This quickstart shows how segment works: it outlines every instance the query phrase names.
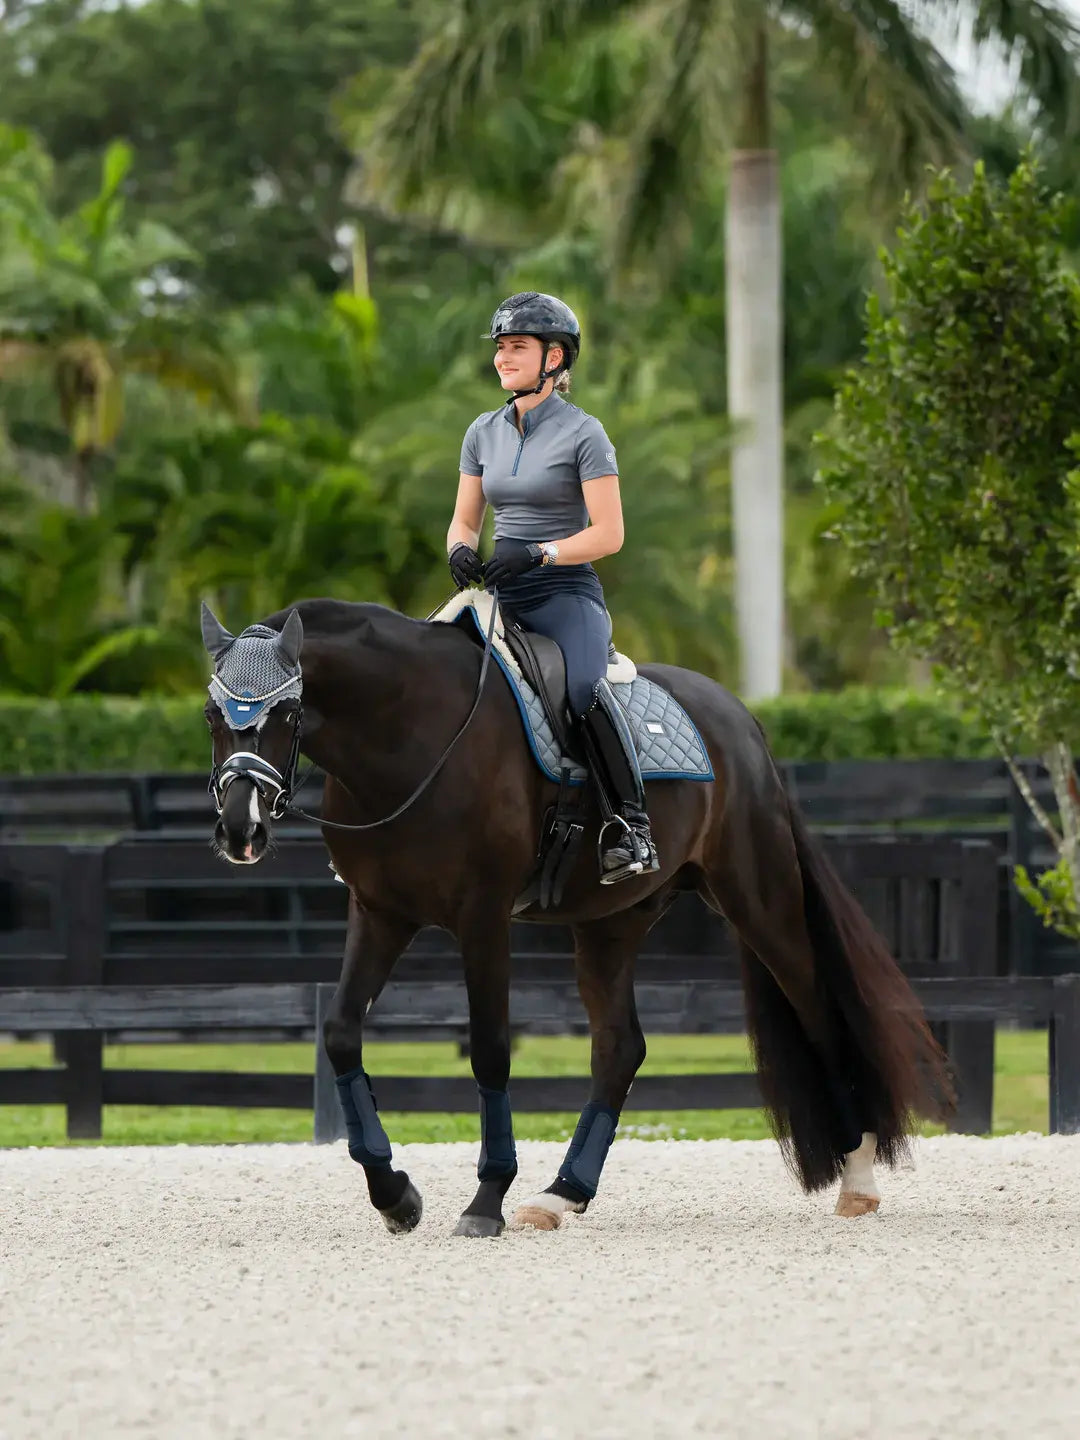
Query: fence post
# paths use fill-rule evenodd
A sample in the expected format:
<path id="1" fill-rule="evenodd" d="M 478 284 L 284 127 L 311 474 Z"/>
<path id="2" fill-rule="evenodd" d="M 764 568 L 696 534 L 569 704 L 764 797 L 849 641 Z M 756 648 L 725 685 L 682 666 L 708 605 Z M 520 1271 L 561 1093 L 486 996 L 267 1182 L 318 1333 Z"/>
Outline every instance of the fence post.
<path id="1" fill-rule="evenodd" d="M 81 846 L 67 851 L 65 902 L 67 917 L 66 952 L 66 983 L 73 986 L 99 986 L 103 985 L 106 944 L 105 848 L 97 846 Z M 100 1031 L 67 1031 L 62 1045 L 67 1067 L 66 1085 L 67 1135 L 69 1139 L 100 1139 L 102 1134 L 103 1072 L 103 1036 Z"/>
<path id="2" fill-rule="evenodd" d="M 335 1073 L 327 1056 L 323 1040 L 323 1024 L 336 988 L 335 984 L 319 983 L 316 987 L 315 1059 L 314 1074 L 314 1144 L 331 1143 L 346 1136 L 345 1125 L 335 1081 Z"/>
<path id="3" fill-rule="evenodd" d="M 964 842 L 960 871 L 958 973 L 964 976 L 995 975 L 997 966 L 997 924 L 996 909 L 998 881 L 996 856 L 987 841 Z M 995 1042 L 995 1025 L 992 1021 L 949 1021 L 945 1028 L 945 1046 L 958 1080 L 958 1107 L 948 1127 L 956 1133 L 989 1134 L 992 1130 Z"/>
<path id="4" fill-rule="evenodd" d="M 1053 1010 L 1050 1022 L 1050 1128 L 1052 1133 L 1080 1134 L 1080 974 L 1055 977 L 1053 991 Z"/>

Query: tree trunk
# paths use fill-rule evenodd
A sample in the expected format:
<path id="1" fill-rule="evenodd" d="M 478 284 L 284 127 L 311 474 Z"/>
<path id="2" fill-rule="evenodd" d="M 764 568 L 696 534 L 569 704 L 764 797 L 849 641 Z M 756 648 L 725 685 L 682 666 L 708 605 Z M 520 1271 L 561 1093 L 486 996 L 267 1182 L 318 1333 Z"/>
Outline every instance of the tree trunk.
<path id="1" fill-rule="evenodd" d="M 75 451 L 73 459 L 73 466 L 75 485 L 75 510 L 81 515 L 85 516 L 91 514 L 94 508 L 93 467 L 93 448 L 80 448 Z"/>
<path id="2" fill-rule="evenodd" d="M 1060 857 L 1065 863 L 1071 883 L 1074 901 L 1080 913 L 1080 799 L 1077 794 L 1075 775 L 1075 760 L 1068 746 L 1061 742 L 1043 756 L 1043 762 L 1049 773 L 1058 807 L 1061 840 Z"/>
<path id="3" fill-rule="evenodd" d="M 782 682 L 784 574 L 783 469 L 782 271 L 781 209 L 778 156 L 770 145 L 767 29 L 762 23 L 756 34 L 737 146 L 732 155 L 726 218 L 726 298 L 728 406 L 734 429 L 731 465 L 737 625 L 740 645 L 740 691 L 749 701 L 779 694 Z"/>

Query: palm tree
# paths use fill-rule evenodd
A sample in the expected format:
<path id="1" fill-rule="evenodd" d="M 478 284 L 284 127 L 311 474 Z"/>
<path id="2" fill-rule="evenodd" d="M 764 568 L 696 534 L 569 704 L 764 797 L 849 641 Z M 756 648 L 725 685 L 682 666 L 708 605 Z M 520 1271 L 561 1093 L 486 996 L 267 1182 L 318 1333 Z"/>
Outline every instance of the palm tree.
<path id="1" fill-rule="evenodd" d="M 457 0 L 439 8 L 440 21 L 385 106 L 363 154 L 367 193 L 401 209 L 414 205 L 459 175 L 462 141 L 475 138 L 484 105 L 526 81 L 558 50 L 567 55 L 598 34 L 614 38 L 630 27 L 648 28 L 650 55 L 647 77 L 621 115 L 622 182 L 616 197 L 615 260 L 671 248 L 674 215 L 693 201 L 716 153 L 729 154 L 725 247 L 728 409 L 736 429 L 732 458 L 736 602 L 743 692 L 749 699 L 773 695 L 781 688 L 783 648 L 783 426 L 780 183 L 774 139 L 772 50 L 793 41 L 814 49 L 816 69 L 832 79 L 832 102 L 848 115 L 853 136 L 873 154 L 880 179 L 911 183 L 926 163 L 963 155 L 967 116 L 952 68 L 937 47 L 947 29 L 968 29 L 975 48 L 1004 50 L 1019 66 L 1020 81 L 1041 116 L 1058 125 L 1074 114 L 1077 30 L 1051 0 L 672 0 L 663 8 L 641 0 Z"/>
<path id="2" fill-rule="evenodd" d="M 90 506 L 93 462 L 114 441 L 123 421 L 124 372 L 141 371 L 160 381 L 221 402 L 233 411 L 244 408 L 233 369 L 216 343 L 182 329 L 165 298 L 154 294 L 160 281 L 172 281 L 175 266 L 195 259 L 189 248 L 168 228 L 145 220 L 131 230 L 124 222 L 123 186 L 132 162 L 131 148 L 117 141 L 105 150 L 99 192 L 70 215 L 56 217 L 47 200 L 52 168 L 48 158 L 27 132 L 0 126 L 0 380 L 49 377 L 74 459 L 77 508 L 84 514 Z"/>

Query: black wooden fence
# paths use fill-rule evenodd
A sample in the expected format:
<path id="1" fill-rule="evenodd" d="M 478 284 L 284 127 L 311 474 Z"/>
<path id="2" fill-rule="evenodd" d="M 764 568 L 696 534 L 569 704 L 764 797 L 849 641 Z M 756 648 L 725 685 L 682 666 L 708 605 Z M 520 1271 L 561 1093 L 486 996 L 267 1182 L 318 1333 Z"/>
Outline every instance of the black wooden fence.
<path id="1" fill-rule="evenodd" d="M 307 1077 L 105 1070 L 101 1052 L 106 1034 L 283 1029 L 312 1037 L 318 991 L 337 977 L 344 932 L 345 891 L 332 880 L 321 840 L 290 841 L 256 869 L 236 870 L 214 859 L 204 841 L 165 838 L 78 847 L 25 844 L 0 848 L 0 1029 L 61 1035 L 65 1070 L 0 1071 L 0 1103 L 65 1103 L 71 1136 L 100 1135 L 102 1104 L 312 1105 L 311 1081 Z M 994 846 L 974 840 L 866 837 L 825 841 L 834 862 L 861 900 L 902 965 L 925 993 L 959 1075 L 962 1101 L 957 1127 L 981 1133 L 991 1126 L 994 1022 L 1031 1016 L 1053 1023 L 1056 1035 L 1071 1036 L 1070 985 L 999 978 L 996 964 L 998 867 Z M 646 1032 L 689 1033 L 742 1028 L 738 965 L 725 925 L 691 897 L 683 897 L 649 935 L 638 968 L 637 1000 Z M 467 1025 L 459 958 L 445 933 L 426 930 L 413 944 L 369 1020 L 380 1034 L 459 1034 Z M 561 927 L 516 925 L 514 929 L 513 1020 L 519 1030 L 543 1033 L 585 1031 L 585 1018 L 573 984 L 569 937 Z M 757 1102 L 753 1076 L 644 1076 L 633 1091 L 635 1107 L 707 1108 Z M 380 1087 L 385 1108 L 473 1109 L 472 1082 L 393 1077 Z M 519 1108 L 578 1108 L 587 1090 L 584 1078 L 564 1081 L 518 1081 L 514 1099 Z M 1075 1113 L 1070 1067 L 1080 1050 L 1070 1039 L 1054 1046 L 1054 1120 L 1069 1126 Z"/>
<path id="2" fill-rule="evenodd" d="M 997 907 L 999 967 L 1003 973 L 1052 975 L 1076 969 L 1075 946 L 1040 925 L 1011 885 L 1011 867 L 1019 862 L 1038 872 L 1055 858 L 1001 760 L 954 760 L 786 762 L 780 765 L 788 787 L 815 829 L 844 838 L 936 829 L 958 838 L 986 838 L 995 848 L 999 866 Z M 126 836 L 206 838 L 213 818 L 203 776 L 187 774 L 146 774 L 0 777 L 0 842 L 86 839 L 104 842 Z M 1046 775 L 1032 761 L 1023 767 L 1040 801 L 1053 809 L 1053 798 Z M 309 781 L 301 798 L 304 808 L 318 813 L 321 783 L 317 775 Z M 311 838 L 311 827 L 295 820 L 278 827 L 283 838 Z"/>

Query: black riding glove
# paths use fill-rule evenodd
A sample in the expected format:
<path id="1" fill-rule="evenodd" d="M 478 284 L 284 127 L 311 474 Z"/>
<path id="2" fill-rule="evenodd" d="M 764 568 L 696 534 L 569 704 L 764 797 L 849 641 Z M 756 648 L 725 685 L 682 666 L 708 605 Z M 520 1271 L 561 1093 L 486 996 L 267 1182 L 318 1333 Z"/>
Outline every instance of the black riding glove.
<path id="1" fill-rule="evenodd" d="M 544 556 L 538 544 L 507 538 L 496 540 L 492 557 L 484 568 L 484 583 L 489 589 L 507 582 L 542 564 Z"/>
<path id="2" fill-rule="evenodd" d="M 472 547 L 460 541 L 452 549 L 448 558 L 449 567 L 455 584 L 459 590 L 472 586 L 481 586 L 484 582 L 484 568 L 480 556 Z"/>

